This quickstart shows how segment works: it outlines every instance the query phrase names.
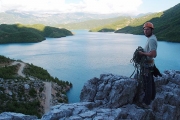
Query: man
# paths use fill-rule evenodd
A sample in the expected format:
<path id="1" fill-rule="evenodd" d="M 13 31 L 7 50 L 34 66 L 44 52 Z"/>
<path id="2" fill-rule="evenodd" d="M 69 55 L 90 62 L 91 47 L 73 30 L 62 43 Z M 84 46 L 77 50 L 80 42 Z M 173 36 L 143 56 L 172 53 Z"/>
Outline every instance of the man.
<path id="1" fill-rule="evenodd" d="M 155 66 L 154 61 L 154 59 L 157 55 L 157 39 L 155 35 L 153 33 L 154 25 L 150 22 L 146 22 L 143 27 L 144 33 L 147 38 L 147 42 L 144 48 L 144 52 L 139 51 L 140 56 L 141 55 L 143 55 L 147 56 L 147 60 L 141 69 L 142 69 L 142 73 L 143 85 L 145 96 L 144 94 L 143 102 L 147 105 L 149 105 L 151 102 L 155 97 L 156 92 L 155 89 L 155 85 L 153 77 L 153 70 Z"/>
<path id="2" fill-rule="evenodd" d="M 148 39 L 146 45 L 144 49 L 145 52 L 140 52 L 142 51 L 138 52 L 143 55 L 146 55 L 151 62 L 154 62 L 152 61 L 157 55 L 157 51 L 156 53 L 157 47 L 157 39 L 155 35 L 153 33 L 154 25 L 150 22 L 146 22 L 143 27 L 144 33 L 145 35 Z"/>

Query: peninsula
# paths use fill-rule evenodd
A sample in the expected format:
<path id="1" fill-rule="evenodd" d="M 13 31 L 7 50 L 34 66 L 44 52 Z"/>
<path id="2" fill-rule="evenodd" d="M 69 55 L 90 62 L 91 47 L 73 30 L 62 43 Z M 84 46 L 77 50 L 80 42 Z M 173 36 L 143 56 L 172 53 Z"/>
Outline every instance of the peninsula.
<path id="1" fill-rule="evenodd" d="M 61 29 L 59 28 L 47 26 L 45 26 L 41 24 L 28 25 L 16 24 L 9 25 L 5 24 L 1 24 L 0 27 L 0 44 L 13 43 L 33 43 L 40 42 L 46 39 L 46 37 L 53 38 L 57 38 L 69 36 L 73 35 L 72 32 L 66 29 L 62 28 Z"/>

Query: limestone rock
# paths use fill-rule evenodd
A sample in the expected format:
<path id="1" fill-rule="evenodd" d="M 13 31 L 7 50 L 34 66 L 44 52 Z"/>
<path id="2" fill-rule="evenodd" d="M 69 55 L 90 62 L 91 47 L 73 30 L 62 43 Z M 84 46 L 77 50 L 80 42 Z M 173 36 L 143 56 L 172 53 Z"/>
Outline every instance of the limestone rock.
<path id="1" fill-rule="evenodd" d="M 105 74 L 100 76 L 100 79 L 96 78 L 89 80 L 87 84 L 85 84 L 81 92 L 80 99 L 81 102 L 99 102 L 101 101 L 103 106 L 106 107 L 112 108 L 116 108 L 120 107 L 129 103 L 131 104 L 136 93 L 137 84 L 138 84 L 136 80 L 121 76 L 117 76 L 110 74 Z"/>
<path id="2" fill-rule="evenodd" d="M 134 100 L 134 98 L 137 94 L 137 88 L 138 82 L 134 79 L 129 78 L 124 76 L 109 74 L 104 74 L 100 75 L 100 78 L 95 78 L 91 79 L 85 83 L 83 88 L 81 92 L 80 99 L 81 102 L 69 104 L 65 104 L 63 103 L 52 107 L 50 111 L 42 116 L 41 120 L 57 120 L 55 119 L 62 120 L 119 120 L 123 119 L 132 120 L 180 120 L 180 71 L 168 70 L 162 73 L 162 77 L 155 77 L 156 91 L 156 96 L 149 106 L 149 108 L 143 108 L 138 106 Z M 14 118 L 22 119 L 22 116 L 28 120 L 32 117 L 34 120 L 38 118 L 32 116 L 28 116 L 20 114 L 14 113 L 9 114 L 9 113 L 0 113 L 0 119 L 6 120 L 10 120 L 14 115 L 13 119 Z"/>

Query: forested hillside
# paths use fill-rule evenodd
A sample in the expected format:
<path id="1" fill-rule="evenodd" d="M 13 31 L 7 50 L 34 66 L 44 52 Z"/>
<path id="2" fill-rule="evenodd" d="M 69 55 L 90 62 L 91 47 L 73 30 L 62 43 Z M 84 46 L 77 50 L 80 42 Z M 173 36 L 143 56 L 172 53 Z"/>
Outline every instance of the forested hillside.
<path id="1" fill-rule="evenodd" d="M 143 34 L 142 25 L 147 21 L 151 21 L 154 25 L 155 27 L 154 32 L 159 40 L 174 42 L 180 42 L 180 36 L 179 38 L 180 32 L 180 4 L 177 4 L 177 5 L 165 11 L 157 13 L 155 13 L 143 16 L 143 17 L 129 19 L 119 20 L 119 22 L 115 22 L 115 23 L 104 26 L 100 27 L 102 28 L 97 28 L 90 30 L 92 31 L 96 31 L 103 32 L 110 29 L 111 31 L 114 30 L 116 34 L 117 33 L 122 33 L 139 34 Z M 122 27 L 119 27 L 120 26 Z"/>
<path id="2" fill-rule="evenodd" d="M 92 32 L 98 31 L 99 32 L 113 32 L 117 30 L 120 30 L 126 27 L 129 28 L 128 30 L 138 31 L 135 29 L 131 29 L 132 27 L 135 28 L 133 27 L 138 26 L 142 28 L 141 24 L 142 26 L 142 22 L 143 23 L 153 18 L 157 18 L 161 16 L 162 15 L 161 11 L 160 13 L 147 14 L 147 15 L 141 17 L 135 18 L 130 18 L 130 17 L 128 18 L 120 19 L 115 22 L 107 24 L 103 26 L 97 27 L 90 30 Z M 111 31 L 108 30 L 110 29 Z M 126 32 L 125 30 L 124 32 Z"/>
<path id="3" fill-rule="evenodd" d="M 29 43 L 40 42 L 46 39 L 44 38 L 46 37 L 57 38 L 72 35 L 72 34 L 69 30 L 56 28 L 55 27 L 45 26 L 40 24 L 30 25 L 15 24 L 9 25 L 5 24 L 1 24 L 0 27 L 0 44 L 9 43 Z"/>
<path id="4" fill-rule="evenodd" d="M 180 4 L 177 5 L 163 12 L 157 13 L 160 16 L 149 18 L 150 19 L 145 19 L 146 17 L 147 16 L 133 20 L 128 26 L 123 28 L 124 29 L 120 29 L 114 32 L 118 33 L 120 32 L 123 33 L 139 34 L 143 34 L 142 27 L 145 21 L 151 21 L 154 25 L 155 27 L 154 32 L 158 38 L 158 40 L 164 40 L 172 42 L 180 42 L 180 36 L 179 38 L 180 30 Z M 136 22 L 139 21 L 138 23 Z"/>

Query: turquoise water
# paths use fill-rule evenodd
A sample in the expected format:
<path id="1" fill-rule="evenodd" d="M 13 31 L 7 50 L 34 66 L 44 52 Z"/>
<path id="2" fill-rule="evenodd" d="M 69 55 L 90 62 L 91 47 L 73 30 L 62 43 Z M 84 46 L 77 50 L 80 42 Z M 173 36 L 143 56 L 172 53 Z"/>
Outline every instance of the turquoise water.
<path id="1" fill-rule="evenodd" d="M 134 70 L 132 63 L 130 63 L 130 59 L 131 59 L 135 50 L 139 46 L 144 46 L 146 41 L 146 37 L 142 35 L 123 34 L 117 33 L 103 33 L 89 32 L 85 30 L 77 30 L 72 32 L 76 35 L 62 38 L 48 38 L 44 41 L 39 43 L 13 44 L 8 44 L 0 45 L 0 54 L 15 60 L 19 59 L 27 63 L 32 63 L 35 65 L 42 67 L 47 70 L 52 76 L 57 77 L 62 80 L 70 81 L 73 85 L 73 87 L 68 93 L 69 103 L 78 102 L 81 90 L 83 86 L 86 81 L 92 78 L 97 77 L 104 73 L 110 73 L 127 76 L 130 76 Z M 180 47 L 180 43 L 158 42 L 158 55 L 155 61 L 157 66 L 161 72 L 168 69 L 180 70 L 180 53 L 179 55 Z"/>

